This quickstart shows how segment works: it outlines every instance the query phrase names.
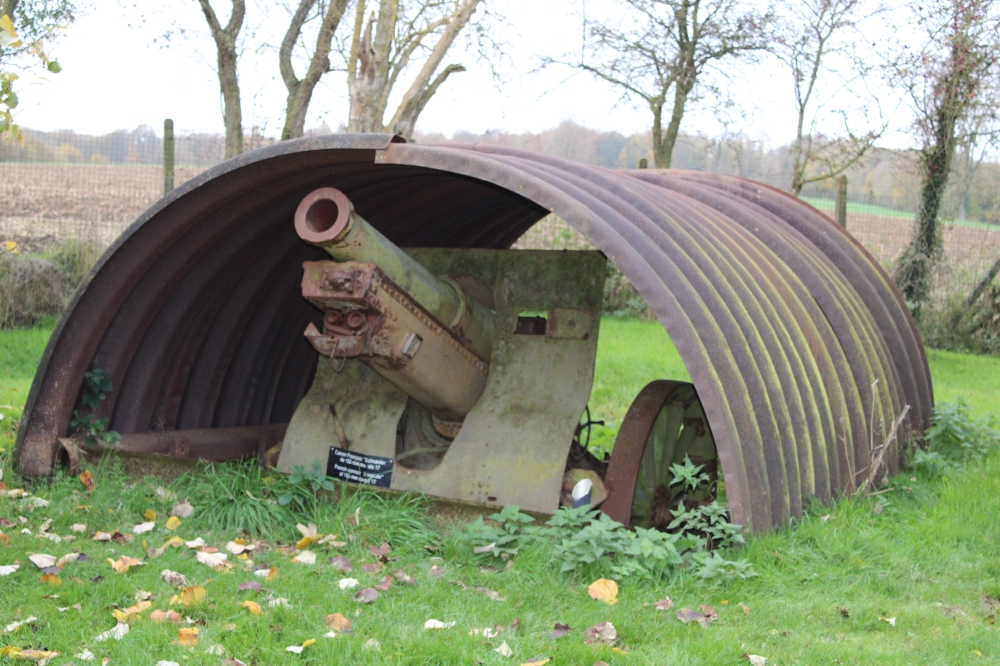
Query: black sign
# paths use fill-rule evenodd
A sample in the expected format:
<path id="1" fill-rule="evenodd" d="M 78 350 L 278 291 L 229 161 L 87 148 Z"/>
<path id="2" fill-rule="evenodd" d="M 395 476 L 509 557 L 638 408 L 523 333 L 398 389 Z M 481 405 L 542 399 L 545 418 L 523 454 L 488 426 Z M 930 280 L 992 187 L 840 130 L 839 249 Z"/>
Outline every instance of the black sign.
<path id="1" fill-rule="evenodd" d="M 366 455 L 331 446 L 328 460 L 327 475 L 341 481 L 388 488 L 390 486 L 394 460 L 390 458 Z"/>

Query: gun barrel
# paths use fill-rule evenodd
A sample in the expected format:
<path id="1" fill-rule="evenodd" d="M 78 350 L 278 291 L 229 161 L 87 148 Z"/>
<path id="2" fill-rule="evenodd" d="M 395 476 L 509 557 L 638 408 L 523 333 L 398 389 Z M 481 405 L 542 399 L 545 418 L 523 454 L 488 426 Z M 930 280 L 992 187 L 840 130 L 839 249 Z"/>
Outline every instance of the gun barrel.
<path id="1" fill-rule="evenodd" d="M 351 202 L 344 193 L 334 188 L 327 187 L 314 190 L 302 200 L 295 213 L 295 227 L 300 238 L 327 251 L 332 258 L 339 262 L 351 261 L 375 264 L 398 286 L 447 328 L 460 337 L 470 349 L 483 359 L 489 359 L 492 350 L 493 312 L 470 295 L 456 282 L 436 276 L 409 256 L 356 213 Z"/>

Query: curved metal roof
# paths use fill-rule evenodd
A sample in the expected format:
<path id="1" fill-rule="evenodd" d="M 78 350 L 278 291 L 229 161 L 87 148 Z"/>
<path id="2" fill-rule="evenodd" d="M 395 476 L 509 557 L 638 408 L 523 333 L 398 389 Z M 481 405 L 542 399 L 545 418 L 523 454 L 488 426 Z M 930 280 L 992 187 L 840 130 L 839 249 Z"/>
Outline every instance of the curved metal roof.
<path id="1" fill-rule="evenodd" d="M 929 372 L 917 328 L 889 277 L 851 236 L 809 205 L 779 191 L 746 180 L 685 171 L 614 171 L 524 151 L 483 145 L 414 145 L 386 135 L 336 135 L 298 139 L 247 153 L 207 171 L 166 196 L 130 226 L 90 272 L 57 325 L 38 370 L 18 435 L 15 457 L 25 474 L 51 473 L 86 371 L 92 364 L 108 371 L 116 388 L 100 409 L 119 433 L 285 423 L 312 380 L 317 357 L 300 332 L 320 315 L 299 296 L 301 264 L 326 255 L 298 240 L 291 221 L 297 203 L 312 189 L 329 185 L 346 192 L 361 215 L 400 246 L 506 248 L 549 211 L 567 221 L 603 251 L 642 294 L 675 343 L 699 393 L 716 440 L 733 521 L 764 531 L 801 515 L 803 502 L 852 490 L 868 465 L 871 439 L 881 442 L 903 405 L 911 405 L 910 428 L 927 424 L 933 402 Z"/>

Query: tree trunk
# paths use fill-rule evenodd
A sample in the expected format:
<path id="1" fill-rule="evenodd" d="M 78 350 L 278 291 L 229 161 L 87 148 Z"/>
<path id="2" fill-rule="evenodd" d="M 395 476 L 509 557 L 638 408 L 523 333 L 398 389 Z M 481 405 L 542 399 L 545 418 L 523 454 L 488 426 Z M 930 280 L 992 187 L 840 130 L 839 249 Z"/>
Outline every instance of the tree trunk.
<path id="1" fill-rule="evenodd" d="M 686 106 L 686 102 L 695 83 L 696 75 L 693 69 L 678 78 L 675 84 L 674 102 L 671 116 L 662 144 L 656 152 L 656 168 L 669 168 L 672 160 L 672 153 L 679 135 L 679 130 Z"/>
<path id="2" fill-rule="evenodd" d="M 243 152 L 243 137 L 240 93 L 237 68 L 238 60 L 236 42 L 245 17 L 245 0 L 232 0 L 233 7 L 228 24 L 223 28 L 210 4 L 209 0 L 198 0 L 208 23 L 217 48 L 218 73 L 223 103 L 223 114 L 226 133 L 225 142 L 225 158 L 229 159 Z"/>
<path id="3" fill-rule="evenodd" d="M 279 61 L 281 73 L 287 89 L 285 121 L 281 137 L 282 141 L 303 136 L 306 114 L 315 88 L 321 78 L 330 68 L 329 55 L 334 34 L 346 9 L 348 0 L 330 0 L 319 31 L 315 49 L 306 73 L 301 80 L 296 77 L 291 61 L 293 48 L 298 39 L 305 20 L 316 0 L 301 0 L 298 10 L 294 14 L 279 51 Z"/>
<path id="4" fill-rule="evenodd" d="M 662 121 L 662 116 L 663 102 L 662 98 L 656 98 L 650 101 L 650 106 L 653 113 L 653 123 L 651 132 L 652 136 L 654 163 L 654 168 L 669 168 L 671 160 L 671 151 L 666 151 L 663 134 Z"/>
<path id="5" fill-rule="evenodd" d="M 942 103 L 935 118 L 933 143 L 922 151 L 920 159 L 922 171 L 921 203 L 918 213 L 911 242 L 902 255 L 895 279 L 904 297 L 915 317 L 919 317 L 922 306 L 930 296 L 932 270 L 941 252 L 941 238 L 938 223 L 938 214 L 948 181 L 954 152 L 955 112 L 947 100 Z"/>

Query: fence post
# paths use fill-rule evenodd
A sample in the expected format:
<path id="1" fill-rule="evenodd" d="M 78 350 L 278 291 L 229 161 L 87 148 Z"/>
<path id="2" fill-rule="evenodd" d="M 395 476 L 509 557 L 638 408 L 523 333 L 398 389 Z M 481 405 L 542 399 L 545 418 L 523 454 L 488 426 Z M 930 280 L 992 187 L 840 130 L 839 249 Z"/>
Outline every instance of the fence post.
<path id="1" fill-rule="evenodd" d="M 647 158 L 641 158 L 637 160 L 637 169 L 644 169 L 648 168 L 648 162 Z"/>
<path id="2" fill-rule="evenodd" d="M 846 176 L 842 175 L 836 178 L 835 221 L 841 226 L 846 229 L 847 225 L 847 190 L 848 182 Z"/>
<path id="3" fill-rule="evenodd" d="M 163 146 L 164 193 L 167 194 L 174 188 L 174 158 L 175 154 L 174 145 L 174 129 L 172 119 L 164 119 Z"/>

